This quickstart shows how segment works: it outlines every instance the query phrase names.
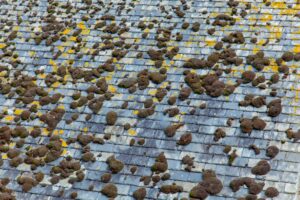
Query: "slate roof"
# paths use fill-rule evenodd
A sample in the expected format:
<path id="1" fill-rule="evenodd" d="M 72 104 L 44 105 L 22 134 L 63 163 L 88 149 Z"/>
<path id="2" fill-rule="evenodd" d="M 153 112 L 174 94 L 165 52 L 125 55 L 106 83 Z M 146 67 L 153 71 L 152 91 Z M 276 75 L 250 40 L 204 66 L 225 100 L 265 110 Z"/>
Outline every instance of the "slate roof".
<path id="1" fill-rule="evenodd" d="M 34 32 L 40 32 L 45 22 L 42 17 L 47 15 L 47 7 L 50 3 L 46 0 L 26 1 L 1 0 L 0 5 L 0 54 L 4 54 L 3 49 L 7 48 L 6 37 L 13 31 L 17 31 L 17 37 L 12 40 L 8 48 L 18 55 L 19 63 L 14 67 L 7 57 L 1 57 L 1 66 L 9 66 L 9 77 L 13 78 L 15 72 L 19 69 L 23 73 L 37 78 L 36 84 L 46 89 L 50 95 L 57 93 L 66 95 L 56 103 L 38 107 L 41 115 L 59 106 L 66 112 L 53 132 L 66 141 L 70 138 L 75 138 L 82 133 L 90 133 L 99 138 L 108 133 L 112 136 L 102 145 L 93 143 L 89 144 L 91 151 L 95 156 L 96 162 L 81 162 L 85 175 L 84 181 L 69 184 L 67 179 L 53 185 L 49 182 L 51 167 L 58 165 L 61 160 L 68 155 L 80 160 L 83 148 L 79 143 L 63 144 L 64 151 L 60 158 L 36 169 L 46 174 L 44 180 L 25 194 L 16 179 L 23 173 L 31 174 L 30 165 L 22 164 L 15 168 L 11 167 L 6 154 L 2 153 L 4 163 L 0 169 L 0 178 L 9 177 L 10 182 L 6 187 L 12 189 L 16 199 L 69 199 L 73 190 L 78 193 L 77 199 L 96 200 L 108 198 L 100 192 L 104 185 L 100 180 L 102 174 L 109 172 L 106 161 L 109 156 L 113 155 L 125 164 L 124 168 L 121 172 L 112 175 L 112 182 L 118 187 L 118 199 L 132 199 L 132 194 L 137 188 L 146 187 L 147 192 L 146 199 L 168 199 L 189 197 L 189 191 L 202 180 L 202 169 L 214 170 L 224 187 L 219 194 L 207 196 L 208 200 L 229 200 L 247 195 L 247 189 L 243 188 L 234 193 L 229 186 L 230 181 L 238 177 L 251 177 L 265 183 L 264 189 L 273 185 L 279 192 L 279 196 L 273 199 L 295 200 L 299 198 L 298 193 L 300 153 L 299 142 L 286 138 L 286 129 L 299 130 L 299 73 L 290 73 L 286 78 L 263 90 L 250 84 L 243 84 L 237 87 L 232 95 L 214 98 L 204 93 L 200 95 L 192 92 L 188 99 L 191 102 L 177 100 L 176 104 L 181 114 L 171 118 L 164 114 L 164 110 L 171 107 L 167 102 L 169 96 L 178 95 L 182 85 L 186 86 L 183 65 L 187 59 L 205 57 L 214 51 L 214 44 L 230 32 L 242 31 L 245 38 L 245 44 L 231 44 L 238 56 L 244 59 L 262 49 L 266 56 L 274 58 L 269 66 L 257 73 L 269 79 L 272 74 L 278 71 L 275 61 L 285 51 L 299 52 L 299 18 L 295 17 L 300 7 L 294 0 L 282 2 L 272 1 L 268 7 L 263 1 L 241 0 L 237 9 L 239 14 L 248 1 L 252 6 L 245 18 L 237 15 L 235 26 L 216 27 L 216 32 L 210 36 L 206 30 L 213 27 L 205 22 L 209 18 L 212 22 L 219 13 L 229 14 L 232 10 L 224 0 L 199 0 L 187 1 L 189 9 L 184 11 L 185 15 L 182 19 L 172 12 L 172 6 L 182 6 L 182 2 L 175 0 L 116 0 L 92 1 L 92 5 L 101 8 L 85 22 L 82 17 L 90 14 L 91 9 L 76 11 L 87 4 L 83 1 L 77 0 L 55 0 L 60 6 L 68 2 L 74 7 L 71 11 L 76 27 L 68 27 L 60 33 L 66 36 L 66 41 L 59 40 L 47 46 L 44 40 L 39 45 L 33 41 Z M 69 74 L 65 79 L 67 84 L 56 82 L 48 87 L 45 82 L 45 76 L 73 59 L 73 68 L 90 69 L 103 65 L 111 56 L 112 50 L 102 50 L 92 59 L 88 52 L 92 50 L 95 42 L 104 42 L 100 37 L 106 33 L 101 30 L 93 27 L 105 13 L 115 16 L 114 22 L 119 24 L 124 17 L 129 30 L 122 35 L 126 44 L 139 45 L 138 51 L 131 47 L 123 59 L 114 59 L 115 71 L 105 72 L 100 76 L 107 78 L 108 90 L 115 95 L 109 100 L 104 102 L 100 111 L 92 116 L 89 121 L 85 121 L 85 116 L 93 112 L 85 105 L 76 109 L 70 109 L 71 97 L 74 92 L 81 91 L 83 96 L 87 94 L 86 90 L 94 82 L 87 82 L 81 79 L 74 84 Z M 179 53 L 171 60 L 165 60 L 162 65 L 167 68 L 167 80 L 158 85 L 151 82 L 146 89 L 130 93 L 127 89 L 118 87 L 118 83 L 126 77 L 136 77 L 137 73 L 144 69 L 155 71 L 154 62 L 149 58 L 147 51 L 156 46 L 157 24 L 153 28 L 141 30 L 137 25 L 141 20 L 149 24 L 153 19 L 157 19 L 161 27 L 169 27 L 177 23 L 172 33 L 182 33 L 182 41 L 176 41 L 173 37 L 167 44 L 169 48 L 179 46 Z M 271 117 L 266 114 L 266 106 L 259 108 L 238 106 L 247 94 L 265 95 L 267 103 L 275 98 L 268 95 L 272 89 L 277 89 L 277 98 L 281 98 L 283 109 L 279 116 Z M 170 180 L 158 182 L 155 186 L 149 185 L 145 186 L 139 179 L 143 176 L 152 176 L 151 168 L 157 155 L 163 151 L 168 161 L 168 172 L 171 176 Z M 0 99 L 0 110 L 8 112 L 1 120 L 1 126 L 8 124 L 13 128 L 17 124 L 12 118 L 30 106 L 15 102 L 16 96 L 11 97 L 1 94 Z M 47 125 L 38 119 L 19 122 L 30 131 L 35 126 L 43 128 L 41 136 L 37 138 L 27 137 L 21 151 L 25 152 L 27 146 L 35 147 L 49 142 Z M 258 116 L 268 124 L 264 130 L 253 130 L 250 136 L 241 132 L 239 118 Z M 232 73 L 222 74 L 221 79 L 229 83 L 233 83 L 240 78 L 243 71 L 255 69 L 244 62 L 241 66 L 232 66 Z M 142 119 L 137 117 L 138 110 L 143 108 L 143 101 L 152 96 L 156 105 L 154 114 Z M 267 175 L 259 176 L 251 174 L 251 169 L 260 159 L 267 159 L 271 165 L 271 170 Z M 164 184 L 174 183 L 183 187 L 183 192 L 174 194 L 164 194 L 158 190 Z M 76 57 L 76 53 L 73 49 L 76 37 L 72 35 L 75 29 L 82 29 L 81 36 L 84 46 L 80 48 L 81 58 Z M 181 160 L 186 154 L 194 157 L 195 168 L 190 172 L 184 170 Z M 177 130 L 175 137 L 166 137 L 163 130 L 171 124 L 180 122 L 185 124 Z M 167 81 L 172 86 L 165 98 L 160 102 L 155 98 L 156 88 L 168 86 Z M 228 155 L 222 151 L 226 145 L 230 145 L 238 155 L 231 166 L 228 165 Z M 181 135 L 187 132 L 192 133 L 192 142 L 186 146 L 175 145 Z M 273 159 L 266 158 L 265 151 L 269 145 L 276 145 L 280 150 L 279 154 Z M 118 115 L 117 123 L 112 126 L 107 125 L 105 117 L 108 112 L 114 110 Z M 194 32 L 190 29 L 180 29 L 183 21 L 191 23 L 200 22 L 200 31 Z M 218 142 L 213 141 L 216 128 L 224 129 L 227 135 Z M 131 138 L 137 139 L 145 138 L 145 145 L 129 145 Z M 63 10 L 57 17 L 58 21 L 67 21 L 71 17 Z M 253 143 L 262 150 L 258 156 L 249 147 Z M 202 75 L 212 72 L 211 68 L 193 70 Z M 159 7 L 163 5 L 173 17 L 169 20 Z M 79 113 L 79 118 L 69 124 L 65 122 L 75 113 Z M 291 71 L 298 68 L 299 62 L 293 61 L 288 63 Z M 135 175 L 130 172 L 131 166 L 138 166 Z M 257 37 L 258 41 L 255 45 L 249 41 L 253 37 Z M 37 69 L 44 69 L 44 74 L 35 75 Z M 229 117 L 233 119 L 232 127 L 226 124 Z M 118 41 L 121 37 L 113 33 L 113 41 Z M 127 109 L 121 109 L 125 100 L 129 103 Z M 62 54 L 53 60 L 53 55 L 60 50 Z M 123 126 L 126 122 L 132 125 L 127 131 Z M 62 197 L 57 196 L 62 187 L 65 191 Z M 136 58 L 137 52 L 143 52 L 142 58 Z M 0 80 L 8 80 L 3 71 Z M 13 139 L 9 147 L 13 148 L 17 139 Z M 205 102 L 207 106 L 204 110 L 198 107 Z M 192 108 L 197 108 L 194 115 L 189 114 Z M 147 39 L 140 36 L 144 33 L 148 33 Z M 32 4 L 32 8 L 27 12 L 28 4 Z M 94 189 L 90 192 L 89 185 L 94 185 Z M 126 9 L 119 9 L 123 2 Z M 262 192 L 259 197 L 265 197 Z M 9 21 L 12 25 L 4 24 Z M 17 24 L 19 18 L 22 22 Z"/>

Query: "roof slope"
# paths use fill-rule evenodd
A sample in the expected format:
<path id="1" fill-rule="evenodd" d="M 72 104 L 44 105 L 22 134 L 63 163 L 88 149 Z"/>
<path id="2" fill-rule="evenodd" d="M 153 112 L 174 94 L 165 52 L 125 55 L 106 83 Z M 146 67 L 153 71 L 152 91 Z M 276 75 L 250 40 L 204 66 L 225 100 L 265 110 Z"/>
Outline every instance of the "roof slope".
<path id="1" fill-rule="evenodd" d="M 45 0 L 15 1 L 5 0 L 0 2 L 0 118 L 1 165 L 0 170 L 1 185 L 0 197 L 23 199 L 105 199 L 110 197 L 118 199 L 182 199 L 190 197 L 215 200 L 278 196 L 273 199 L 297 200 L 300 156 L 299 140 L 299 75 L 298 68 L 300 57 L 298 13 L 300 6 L 297 1 L 279 2 L 266 1 L 168 0 L 103 0 Z"/>

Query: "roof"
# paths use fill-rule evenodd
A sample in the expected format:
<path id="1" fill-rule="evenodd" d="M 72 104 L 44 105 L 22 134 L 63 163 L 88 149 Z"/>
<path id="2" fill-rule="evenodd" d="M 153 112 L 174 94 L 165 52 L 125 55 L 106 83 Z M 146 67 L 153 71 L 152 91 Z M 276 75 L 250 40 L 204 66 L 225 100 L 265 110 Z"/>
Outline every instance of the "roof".
<path id="1" fill-rule="evenodd" d="M 90 200 L 113 198 L 118 199 L 178 199 L 191 197 L 215 200 L 229 200 L 247 196 L 270 197 L 278 191 L 279 195 L 273 199 L 298 200 L 299 164 L 299 75 L 298 68 L 300 57 L 298 13 L 300 6 L 296 1 L 275 2 L 267 1 L 216 1 L 134 0 L 122 1 L 78 0 L 66 1 L 58 0 L 4 1 L 0 1 L 0 79 L 0 114 L 1 118 L 0 139 L 2 146 L 1 152 L 3 163 L 0 169 L 1 186 L 0 195 L 18 199 L 67 199 L 72 198 Z M 249 185 L 260 187 L 259 183 L 265 184 L 257 191 Z M 242 186 L 234 191 L 234 184 Z M 108 182 L 104 178 L 111 177 Z"/>

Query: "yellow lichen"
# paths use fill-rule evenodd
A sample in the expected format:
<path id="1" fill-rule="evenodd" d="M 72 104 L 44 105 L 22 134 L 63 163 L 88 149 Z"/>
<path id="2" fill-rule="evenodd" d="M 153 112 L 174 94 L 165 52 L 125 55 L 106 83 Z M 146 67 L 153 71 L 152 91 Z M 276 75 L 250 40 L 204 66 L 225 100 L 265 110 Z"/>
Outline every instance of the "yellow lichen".
<path id="1" fill-rule="evenodd" d="M 38 77 L 42 79 L 46 78 L 46 74 L 39 74 Z"/>
<path id="2" fill-rule="evenodd" d="M 128 133 L 130 136 L 135 136 L 137 134 L 135 130 L 131 129 L 130 130 L 129 128 Z"/>
<path id="3" fill-rule="evenodd" d="M 6 47 L 6 44 L 0 43 L 0 49 L 4 49 L 2 48 Z"/>
<path id="4" fill-rule="evenodd" d="M 285 2 L 272 2 L 271 5 L 272 8 L 276 8 L 276 9 L 280 8 L 280 9 L 284 8 L 288 8 L 287 7 Z"/>
<path id="5" fill-rule="evenodd" d="M 20 109 L 16 109 L 14 112 L 15 115 L 19 115 L 24 111 Z"/>
<path id="6" fill-rule="evenodd" d="M 154 96 L 156 93 L 156 89 L 150 89 L 148 93 L 150 95 Z"/>
<path id="7" fill-rule="evenodd" d="M 76 41 L 77 37 L 71 36 L 70 39 L 70 41 Z"/>
<path id="8" fill-rule="evenodd" d="M 295 45 L 294 49 L 293 47 L 293 52 L 296 53 L 300 53 L 300 45 Z"/>
<path id="9" fill-rule="evenodd" d="M 89 35 L 90 31 L 89 29 L 86 29 L 82 31 L 81 34 L 84 35 Z"/>
<path id="10" fill-rule="evenodd" d="M 2 159 L 4 160 L 8 159 L 6 152 L 5 154 L 2 154 Z"/>
<path id="11" fill-rule="evenodd" d="M 273 19 L 273 16 L 270 14 L 266 14 L 264 15 L 259 19 L 263 22 L 267 22 Z"/>
<path id="12" fill-rule="evenodd" d="M 35 56 L 36 52 L 34 51 L 29 51 L 28 53 L 30 57 L 31 57 Z"/>
<path id="13" fill-rule="evenodd" d="M 52 84 L 53 89 L 54 88 L 58 88 L 59 87 L 61 83 L 57 81 L 56 82 Z"/>
<path id="14" fill-rule="evenodd" d="M 134 110 L 132 113 L 135 115 L 137 115 L 139 111 L 138 110 Z"/>
<path id="15" fill-rule="evenodd" d="M 62 143 L 62 147 L 68 147 L 68 145 L 65 140 L 61 139 L 60 139 Z"/>
<path id="16" fill-rule="evenodd" d="M 4 120 L 9 121 L 11 121 L 15 118 L 13 116 L 9 115 L 8 115 L 4 117 Z"/>
<path id="17" fill-rule="evenodd" d="M 108 87 L 108 91 L 112 93 L 115 93 L 116 92 L 116 88 L 114 86 L 110 85 Z"/>
<path id="18" fill-rule="evenodd" d="M 206 40 L 205 42 L 207 46 L 211 47 L 215 45 L 216 43 L 216 41 L 212 40 Z"/>
<path id="19" fill-rule="evenodd" d="M 71 29 L 68 28 L 66 29 L 61 33 L 65 35 L 66 35 L 70 33 Z"/>
<path id="20" fill-rule="evenodd" d="M 64 51 L 64 47 L 62 46 L 57 46 L 56 48 L 62 52 Z"/>
<path id="21" fill-rule="evenodd" d="M 77 25 L 78 28 L 83 30 L 87 29 L 83 21 L 81 23 L 80 21 Z"/>
<path id="22" fill-rule="evenodd" d="M 49 135 L 49 130 L 48 132 L 47 128 L 43 128 L 42 131 L 42 135 L 47 136 Z"/>

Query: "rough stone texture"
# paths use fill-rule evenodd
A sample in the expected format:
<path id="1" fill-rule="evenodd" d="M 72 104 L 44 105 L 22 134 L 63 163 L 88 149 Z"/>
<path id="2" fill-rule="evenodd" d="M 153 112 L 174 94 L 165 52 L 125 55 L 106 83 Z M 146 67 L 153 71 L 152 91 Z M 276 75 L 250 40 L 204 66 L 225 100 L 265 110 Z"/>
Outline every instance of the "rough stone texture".
<path id="1" fill-rule="evenodd" d="M 103 73 L 107 80 L 108 90 L 116 95 L 109 101 L 104 101 L 101 109 L 96 115 L 85 105 L 77 108 L 76 112 L 82 116 L 69 125 L 67 121 L 75 112 L 70 106 L 73 94 L 79 90 L 86 96 L 86 90 L 90 85 L 82 80 L 77 81 L 76 86 L 68 76 L 66 84 L 45 84 L 45 77 L 34 73 L 38 69 L 44 69 L 46 74 L 50 74 L 62 63 L 74 60 L 73 66 L 80 68 L 96 68 L 111 57 L 111 50 L 100 51 L 94 60 L 85 55 L 78 59 L 71 48 L 74 44 L 73 29 L 63 32 L 67 37 L 67 42 L 57 41 L 46 47 L 45 40 L 36 45 L 33 40 L 25 41 L 32 33 L 31 28 L 40 29 L 42 25 L 41 19 L 45 14 L 48 4 L 47 0 L 39 0 L 32 10 L 24 14 L 25 5 L 30 2 L 3 0 L 0 4 L 0 20 L 10 20 L 15 23 L 12 30 L 5 32 L 4 27 L 0 29 L 0 55 L 5 45 L 4 40 L 13 30 L 18 31 L 17 36 L 10 35 L 22 63 L 15 68 L 2 60 L 0 65 L 7 66 L 11 69 L 10 77 L 17 69 L 37 78 L 36 83 L 48 90 L 51 95 L 59 92 L 65 96 L 56 103 L 43 106 L 39 111 L 44 114 L 58 106 L 64 107 L 65 114 L 53 130 L 65 141 L 70 137 L 75 138 L 80 134 L 88 132 L 97 137 L 103 137 L 106 132 L 112 137 L 103 144 L 89 143 L 90 148 L 97 160 L 93 163 L 81 163 L 86 170 L 85 179 L 72 185 L 65 181 L 61 181 L 53 187 L 49 182 L 51 167 L 58 164 L 60 160 L 53 161 L 38 169 L 45 174 L 43 182 L 46 186 L 37 185 L 25 194 L 16 181 L 21 172 L 29 172 L 31 167 L 23 163 L 16 168 L 11 168 L 7 156 L 2 153 L 3 163 L 0 169 L 0 178 L 8 177 L 12 180 L 7 187 L 13 190 L 17 199 L 59 199 L 59 190 L 64 189 L 63 198 L 69 198 L 71 193 L 76 191 L 79 199 L 107 199 L 100 192 L 105 184 L 100 181 L 101 175 L 108 172 L 106 161 L 112 154 L 126 165 L 121 172 L 113 175 L 111 182 L 118 187 L 118 199 L 132 199 L 133 192 L 141 187 L 140 176 L 151 176 L 151 168 L 158 154 L 163 152 L 168 161 L 168 172 L 171 176 L 170 180 L 157 183 L 155 187 L 146 186 L 146 199 L 172 199 L 176 197 L 188 197 L 190 189 L 202 180 L 202 169 L 213 169 L 225 187 L 220 194 L 206 198 L 213 200 L 233 200 L 242 195 L 230 191 L 229 182 L 238 177 L 254 177 L 251 173 L 251 168 L 264 157 L 265 153 L 257 155 L 247 147 L 254 144 L 263 152 L 270 145 L 278 146 L 280 152 L 274 159 L 270 160 L 271 170 L 268 174 L 258 178 L 266 184 L 264 189 L 273 186 L 279 190 L 279 196 L 274 198 L 288 200 L 300 199 L 297 195 L 300 158 L 299 141 L 287 140 L 285 131 L 289 128 L 298 131 L 300 118 L 299 75 L 291 73 L 286 79 L 281 79 L 271 87 L 277 89 L 277 97 L 281 97 L 282 113 L 273 118 L 267 115 L 267 108 L 239 107 L 239 103 L 248 94 L 258 94 L 266 97 L 267 103 L 275 98 L 269 96 L 271 88 L 262 90 L 249 84 L 242 84 L 229 96 L 210 97 L 205 94 L 191 94 L 188 98 L 191 104 L 178 100 L 176 104 L 180 111 L 180 117 L 170 118 L 162 112 L 169 108 L 167 96 L 180 94 L 181 84 L 185 85 L 182 64 L 191 57 L 203 58 L 213 52 L 215 43 L 231 32 L 242 31 L 245 39 L 245 44 L 231 44 L 239 57 L 245 58 L 261 49 L 267 57 L 279 58 L 286 51 L 299 52 L 299 18 L 295 17 L 300 7 L 295 0 L 289 0 L 284 2 L 272 2 L 268 7 L 261 1 L 248 0 L 253 5 L 244 19 L 239 16 L 233 16 L 239 19 L 234 26 L 219 27 L 215 26 L 215 33 L 211 36 L 205 31 L 212 27 L 204 22 L 209 15 L 212 22 L 218 14 L 228 14 L 232 11 L 224 0 L 186 1 L 191 8 L 185 12 L 184 18 L 179 18 L 175 13 L 171 19 L 165 19 L 166 14 L 159 10 L 157 4 L 159 3 L 169 9 L 173 6 L 181 6 L 180 1 L 170 0 L 147 0 L 131 1 L 135 6 L 124 5 L 126 9 L 118 14 L 117 5 L 120 0 L 111 1 L 105 0 L 104 4 L 113 3 L 108 13 L 114 15 L 116 23 L 125 17 L 130 28 L 124 35 L 126 43 L 139 45 L 139 51 L 143 52 L 143 56 L 137 60 L 135 50 L 131 49 L 123 58 L 114 60 L 116 70 L 112 73 L 108 70 Z M 179 53 L 171 61 L 167 60 L 163 65 L 168 68 L 166 81 L 172 86 L 166 97 L 157 103 L 154 114 L 142 119 L 137 117 L 137 110 L 142 109 L 144 100 L 155 96 L 156 86 L 152 83 L 144 90 L 138 90 L 133 94 L 126 88 L 117 87 L 125 75 L 135 78 L 140 70 L 154 68 L 154 61 L 149 58 L 146 52 L 155 45 L 156 29 L 146 29 L 142 31 L 138 26 L 139 19 L 150 22 L 154 17 L 165 27 L 178 22 L 173 31 L 182 33 L 182 41 L 176 41 L 174 37 L 167 44 L 180 47 Z M 82 38 L 87 45 L 80 50 L 85 53 L 98 41 L 103 33 L 102 29 L 93 29 L 98 18 L 104 14 L 105 9 L 100 10 L 96 15 L 83 23 L 82 18 L 89 9 L 72 13 L 73 20 L 82 29 Z M 8 123 L 13 127 L 17 126 L 12 117 L 17 110 L 24 110 L 23 105 L 15 104 L 15 97 L 11 98 L 0 94 L 0 110 L 7 110 L 8 114 L 0 122 L 2 127 Z M 35 119 L 30 121 L 21 121 L 21 124 L 29 129 L 35 126 L 42 127 L 42 134 L 37 138 L 27 137 L 21 151 L 29 145 L 36 146 L 48 142 L 47 125 Z M 251 118 L 256 115 L 267 122 L 266 128 L 261 131 L 252 130 L 251 135 L 243 134 L 239 127 L 239 118 Z M 229 76 L 224 74 L 220 77 L 233 82 L 239 78 L 244 71 L 252 70 L 251 66 L 244 64 L 232 67 L 233 73 Z M 174 182 L 184 188 L 181 194 L 159 194 L 159 187 L 163 184 L 171 184 Z M 82 147 L 77 144 L 64 145 L 64 156 L 69 155 L 80 160 Z M 195 157 L 192 172 L 186 172 L 180 161 L 186 154 Z M 165 137 L 164 128 L 175 123 L 185 123 L 177 131 L 175 136 L 170 138 Z M 230 145 L 238 155 L 231 166 L 227 165 L 228 159 L 223 150 L 226 145 Z M 187 131 L 193 135 L 192 142 L 186 146 L 177 146 L 178 137 Z M 118 113 L 118 121 L 112 126 L 106 126 L 106 114 L 112 110 Z M 263 74 L 268 80 L 277 69 L 272 60 L 270 66 L 266 66 L 259 74 Z M 227 136 L 217 143 L 213 141 L 215 128 L 224 128 Z M 182 30 L 182 19 L 190 23 L 190 28 L 195 21 L 201 24 L 200 31 L 194 32 L 189 28 Z M 129 141 L 133 138 L 145 138 L 145 145 L 129 146 Z M 50 48 L 55 46 L 55 52 L 62 49 L 62 54 L 54 61 Z M 190 110 L 202 104 L 206 101 L 206 109 L 197 109 L 193 115 L 188 114 Z M 79 0 L 72 0 L 70 4 L 76 8 L 85 5 Z M 196 69 L 198 74 L 206 74 L 210 69 Z M 68 20 L 67 14 L 63 13 L 59 16 L 60 21 Z M 227 118 L 233 118 L 232 127 L 226 126 Z M 123 130 L 125 122 L 134 125 L 128 130 Z M 138 170 L 133 175 L 130 171 L 130 166 L 137 166 Z M 293 65 L 296 70 L 300 62 L 290 61 L 288 65 Z M 15 25 L 18 15 L 23 19 L 21 25 Z M 86 114 L 93 114 L 91 119 L 86 122 L 84 118 Z M 250 42 L 251 37 L 256 37 L 259 41 L 255 44 Z M 128 102 L 128 109 L 121 109 L 124 101 Z M 88 191 L 89 184 L 94 184 L 94 191 Z M 140 37 L 145 31 L 149 36 L 145 39 Z M 243 0 L 238 7 L 246 7 Z M 56 2 L 63 4 L 67 1 L 61 0 Z M 36 12 L 36 16 L 30 16 L 31 12 Z M 269 39 L 268 45 L 263 46 L 267 39 Z M 201 14 L 206 10 L 209 14 Z M 99 5 L 96 0 L 91 2 Z M 131 6 L 130 12 L 125 11 Z M 268 21 L 272 25 L 265 25 Z"/>

